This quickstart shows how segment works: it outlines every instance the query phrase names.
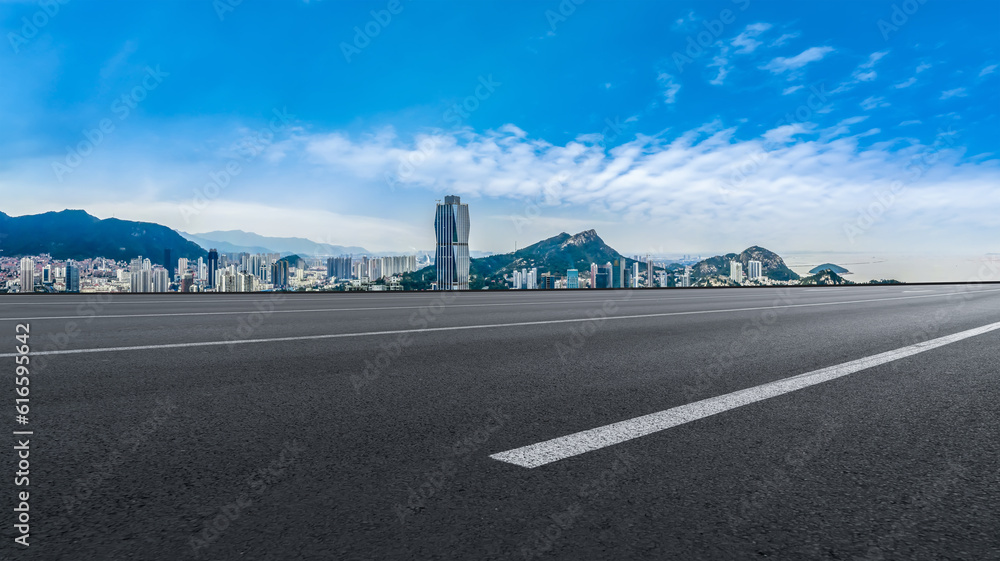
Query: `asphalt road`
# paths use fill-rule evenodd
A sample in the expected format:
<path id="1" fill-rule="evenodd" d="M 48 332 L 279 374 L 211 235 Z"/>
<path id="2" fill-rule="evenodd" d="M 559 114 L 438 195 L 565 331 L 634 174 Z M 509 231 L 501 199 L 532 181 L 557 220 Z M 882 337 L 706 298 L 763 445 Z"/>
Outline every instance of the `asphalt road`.
<path id="1" fill-rule="evenodd" d="M 3 426 L 9 430 L 30 430 L 30 548 L 14 545 L 16 437 L 8 436 L 2 522 L 3 559 L 184 560 L 405 559 L 1000 559 L 1000 329 L 966 333 L 1000 321 L 1000 284 L 783 289 L 572 291 L 439 294 L 155 295 L 0 297 L 0 362 L 9 373 L 3 394 L 14 399 L 15 325 L 30 324 L 31 370 L 29 425 L 15 425 L 13 406 L 4 407 Z M 646 422 L 636 418 L 751 388 L 755 396 L 787 378 L 879 356 L 873 366 L 766 398 L 730 404 L 710 414 L 560 458 L 529 469 L 491 456 L 625 421 L 625 433 Z M 950 343 L 925 350 L 915 344 L 954 335 Z M 901 348 L 920 353 L 886 359 L 884 354 Z"/>

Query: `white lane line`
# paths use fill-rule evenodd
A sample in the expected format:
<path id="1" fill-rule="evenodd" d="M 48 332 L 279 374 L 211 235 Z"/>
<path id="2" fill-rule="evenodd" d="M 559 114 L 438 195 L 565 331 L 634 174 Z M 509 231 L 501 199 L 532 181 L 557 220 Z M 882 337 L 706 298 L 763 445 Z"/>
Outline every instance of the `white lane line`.
<path id="1" fill-rule="evenodd" d="M 231 315 L 258 313 L 274 314 L 283 313 L 312 313 L 333 312 L 419 309 L 426 308 L 429 304 L 419 306 L 393 306 L 277 310 L 262 310 L 257 308 L 234 311 L 160 313 L 146 314 L 118 314 L 96 315 L 81 314 L 70 316 L 8 317 L 0 317 L 0 321 L 18 321 L 64 320 L 128 318 L 177 317 Z M 746 294 L 738 296 L 688 297 L 643 298 L 609 298 L 597 300 L 562 300 L 461 304 L 442 305 L 446 308 L 528 306 L 540 304 L 563 304 L 600 303 L 610 301 L 621 303 L 645 301 L 717 299 L 732 298 L 745 298 Z M 998 291 L 994 290 L 976 290 L 975 293 Z M 761 297 L 769 298 L 762 293 Z M 803 295 L 807 295 L 804 290 Z"/>
<path id="2" fill-rule="evenodd" d="M 418 306 L 390 306 L 306 309 L 268 310 L 255 308 L 233 311 L 161 313 L 145 314 L 122 314 L 58 316 L 19 317 L 0 318 L 0 321 L 23 321 L 76 319 L 166 317 L 229 315 L 260 313 L 269 315 L 273 313 L 308 313 L 354 311 L 400 310 L 427 308 L 433 304 L 425 304 Z M 526 306 L 541 304 L 561 304 L 602 303 L 610 300 L 619 303 L 676 299 L 686 300 L 682 297 L 677 298 L 612 298 L 597 300 L 562 300 L 461 304 L 442 305 L 441 308 L 489 307 Z M 692 300 L 701 298 L 687 298 Z"/>
<path id="3" fill-rule="evenodd" d="M 45 302 L 33 301 L 19 301 L 21 297 L 11 297 L 0 295 L 0 300 L 6 299 L 5 303 L 10 306 L 79 306 L 86 305 L 92 307 L 111 305 L 144 305 L 156 303 L 181 303 L 244 304 L 271 301 L 267 297 L 270 293 L 252 293 L 257 299 L 248 299 L 228 294 L 211 295 L 201 299 L 182 300 L 178 299 L 154 300 L 145 300 L 128 293 L 111 293 L 111 297 L 124 296 L 120 299 L 102 302 L 89 299 L 79 300 L 70 300 L 61 295 L 50 295 Z M 738 295 L 688 296 L 665 296 L 648 300 L 746 298 L 746 292 Z M 381 301 L 406 300 L 417 297 L 422 293 L 413 293 L 405 296 L 362 296 L 352 295 L 344 299 L 357 298 L 361 300 L 377 300 Z M 291 302 L 320 301 L 329 302 L 333 299 L 342 297 L 342 294 L 333 294 L 325 298 L 304 298 L 288 295 Z M 873 291 L 888 288 L 880 285 L 863 285 L 849 288 L 853 290 L 869 290 Z M 765 288 L 753 288 L 765 295 L 788 287 L 776 286 Z M 808 287 L 801 288 L 793 285 L 792 290 L 800 291 L 804 294 L 825 290 Z M 682 290 L 704 295 L 704 288 L 690 288 Z M 423 295 L 436 295 L 441 293 L 435 292 L 424 292 Z M 847 290 L 849 287 L 838 287 L 833 290 Z M 558 302 L 576 302 L 569 298 Z M 92 293 L 97 296 L 105 293 Z"/>
<path id="4" fill-rule="evenodd" d="M 731 410 L 736 408 L 819 384 L 985 333 L 1000 329 L 1000 322 L 992 324 L 826 368 L 646 415 L 491 455 L 490 458 L 528 468 L 535 468 L 564 459 L 607 447 Z"/>
<path id="5" fill-rule="evenodd" d="M 927 289 L 925 290 L 907 290 L 901 291 L 904 293 L 916 293 L 933 292 L 933 290 Z"/>
<path id="6" fill-rule="evenodd" d="M 547 320 L 492 324 L 457 326 L 402 330 L 394 330 L 314 335 L 236 340 L 178 343 L 168 344 L 57 350 L 29 353 L 34 356 L 147 350 L 262 343 L 332 339 L 401 334 L 413 334 L 446 331 L 454 331 L 571 323 L 595 321 L 593 317 L 554 320 Z M 712 310 L 705 310 L 614 316 L 604 316 L 600 321 L 652 318 L 661 317 L 740 312 L 776 309 L 828 306 L 899 300 L 917 299 L 950 295 L 948 294 L 932 294 L 932 295 L 897 297 L 848 301 L 795 304 Z M 0 358 L 16 357 L 18 353 L 0 353 Z M 992 289 L 979 292 L 996 292 L 1000 289 Z"/>

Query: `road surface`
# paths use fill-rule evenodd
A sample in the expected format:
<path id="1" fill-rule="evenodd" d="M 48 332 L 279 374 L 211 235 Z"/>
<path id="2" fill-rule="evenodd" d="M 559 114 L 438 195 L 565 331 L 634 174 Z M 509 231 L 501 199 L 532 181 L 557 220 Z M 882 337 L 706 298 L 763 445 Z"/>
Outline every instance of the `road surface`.
<path id="1" fill-rule="evenodd" d="M 16 324 L 30 324 L 31 380 L 28 425 L 15 425 L 13 406 L 5 423 L 9 430 L 30 430 L 30 548 L 14 545 L 15 454 L 8 451 L 4 559 L 216 559 L 999 559 L 1000 542 L 1000 284 L 828 288 L 441 293 L 8 296 L 0 298 L 0 331 L 9 343 L 0 351 L 12 397 Z"/>

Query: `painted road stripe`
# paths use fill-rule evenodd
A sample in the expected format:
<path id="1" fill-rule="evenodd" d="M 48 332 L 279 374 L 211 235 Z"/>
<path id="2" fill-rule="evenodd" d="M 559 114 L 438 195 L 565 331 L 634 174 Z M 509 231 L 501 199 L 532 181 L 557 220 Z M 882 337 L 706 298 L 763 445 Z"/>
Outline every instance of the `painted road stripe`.
<path id="1" fill-rule="evenodd" d="M 559 324 L 598 321 L 591 317 L 558 320 L 548 320 L 478 325 L 455 326 L 404 330 L 394 330 L 266 338 L 252 339 L 237 339 L 218 341 L 196 342 L 150 345 L 57 350 L 29 353 L 33 356 L 76 354 L 108 352 L 131 352 L 135 351 L 246 344 L 253 344 L 377 336 L 403 334 L 414 334 L 439 332 Z M 722 313 L 729 313 L 777 309 L 831 306 L 886 301 L 917 299 L 940 296 L 959 295 L 964 293 L 951 293 L 916 296 L 896 297 L 848 301 L 811 303 L 712 310 L 705 310 L 601 317 L 599 321 L 621 320 Z M 16 357 L 19 353 L 0 353 L 0 358 Z M 1000 289 L 976 291 L 979 292 L 996 292 Z"/>
<path id="2" fill-rule="evenodd" d="M 533 468 L 624 442 L 754 403 L 836 379 L 870 368 L 999 329 L 1000 322 L 991 324 L 830 367 L 654 413 L 491 455 L 493 459 L 528 468 Z"/>

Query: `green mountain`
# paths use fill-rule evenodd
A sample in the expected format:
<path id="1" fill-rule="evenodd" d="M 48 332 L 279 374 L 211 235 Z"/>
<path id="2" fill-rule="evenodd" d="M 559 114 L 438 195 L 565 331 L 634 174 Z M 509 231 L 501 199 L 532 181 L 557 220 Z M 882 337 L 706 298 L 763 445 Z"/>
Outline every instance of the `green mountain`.
<path id="1" fill-rule="evenodd" d="M 172 229 L 155 223 L 127 221 L 113 218 L 101 220 L 81 210 L 63 210 L 65 211 L 13 217 L 0 212 L 0 255 L 8 256 L 50 254 L 56 259 L 81 259 L 103 257 L 119 260 L 128 260 L 141 255 L 158 264 L 163 264 L 165 248 L 171 250 L 173 259 L 182 258 L 194 259 L 207 256 L 207 252 L 196 244 L 185 239 Z"/>
<path id="2" fill-rule="evenodd" d="M 800 285 L 850 285 L 854 283 L 845 279 L 836 273 L 828 269 L 825 269 L 816 274 L 800 279 Z"/>
<path id="3" fill-rule="evenodd" d="M 742 263 L 744 274 L 748 272 L 748 262 L 752 260 L 760 261 L 763 275 L 768 278 L 779 281 L 796 280 L 801 277 L 786 266 L 782 258 L 775 253 L 758 246 L 753 246 L 738 254 L 731 253 L 706 259 L 695 264 L 692 268 L 692 277 L 699 278 L 714 276 L 728 276 L 730 269 L 730 261 L 737 261 Z"/>
<path id="4" fill-rule="evenodd" d="M 839 275 L 845 274 L 850 272 L 849 270 L 843 267 L 830 263 L 825 263 L 810 270 L 809 273 L 811 275 L 819 273 L 825 270 L 829 270 Z"/>
<path id="5" fill-rule="evenodd" d="M 603 265 L 616 259 L 625 259 L 626 267 L 631 266 L 634 260 L 625 258 L 603 241 L 594 230 L 592 229 L 573 235 L 564 232 L 511 253 L 492 255 L 470 261 L 470 288 L 475 290 L 484 288 L 497 289 L 506 288 L 502 278 L 516 270 L 537 268 L 539 274 L 547 272 L 561 276 L 565 276 L 568 269 L 576 268 L 582 275 L 589 270 L 591 263 Z M 435 278 L 435 269 L 432 265 L 420 270 L 403 276 L 402 283 L 404 289 L 428 289 Z"/>

